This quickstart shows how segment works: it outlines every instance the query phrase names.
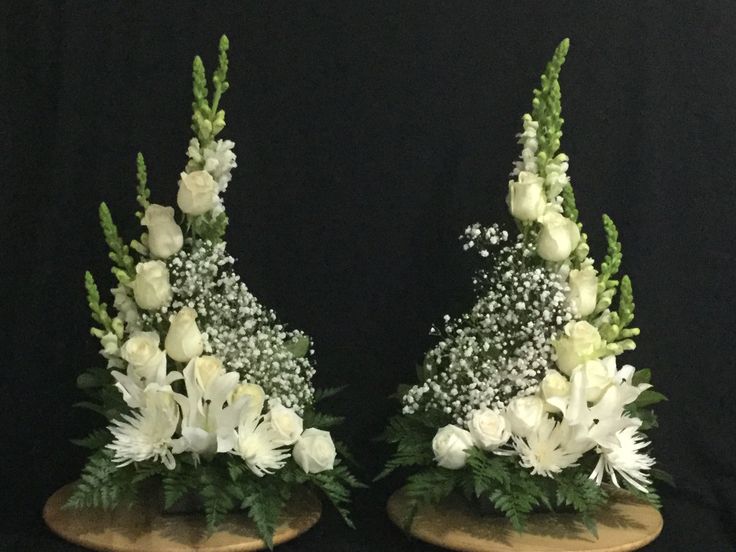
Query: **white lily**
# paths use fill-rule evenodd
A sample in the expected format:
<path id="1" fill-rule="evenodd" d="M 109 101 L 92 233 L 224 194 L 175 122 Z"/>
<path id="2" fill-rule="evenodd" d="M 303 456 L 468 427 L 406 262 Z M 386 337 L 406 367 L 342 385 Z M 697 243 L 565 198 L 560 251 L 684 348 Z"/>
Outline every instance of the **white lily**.
<path id="1" fill-rule="evenodd" d="M 191 360 L 183 372 L 187 395 L 175 394 L 175 398 L 182 410 L 181 438 L 176 440 L 174 448 L 176 453 L 189 451 L 197 455 L 211 455 L 217 452 L 225 452 L 233 449 L 237 440 L 235 429 L 239 423 L 241 411 L 248 405 L 249 397 L 244 397 L 226 406 L 227 400 L 239 383 L 239 375 L 235 372 L 215 372 L 204 382 L 196 369 L 197 358 Z"/>
<path id="2" fill-rule="evenodd" d="M 135 369 L 133 365 L 129 364 L 125 374 L 118 371 L 112 371 L 111 374 L 117 382 L 115 385 L 121 393 L 126 404 L 133 408 L 140 408 L 144 406 L 145 402 L 144 391 L 151 384 L 155 384 L 161 386 L 166 386 L 183 378 L 179 371 L 174 371 L 167 373 L 167 364 L 166 355 L 163 354 L 158 357 L 157 364 L 151 375 L 148 379 L 141 377 Z"/>

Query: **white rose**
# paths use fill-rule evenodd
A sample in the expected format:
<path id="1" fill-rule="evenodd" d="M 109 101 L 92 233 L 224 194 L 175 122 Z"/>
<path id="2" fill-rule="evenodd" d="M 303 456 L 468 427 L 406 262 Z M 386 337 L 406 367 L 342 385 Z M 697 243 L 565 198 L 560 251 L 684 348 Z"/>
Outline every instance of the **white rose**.
<path id="1" fill-rule="evenodd" d="M 599 360 L 590 360 L 575 368 L 573 372 L 579 371 L 583 371 L 586 377 L 585 380 L 586 384 L 585 393 L 586 401 L 592 403 L 598 402 L 607 389 L 613 382 L 613 376 L 615 373 L 615 368 L 613 375 L 603 362 Z"/>
<path id="2" fill-rule="evenodd" d="M 170 318 L 170 326 L 165 341 L 165 348 L 168 355 L 173 359 L 180 362 L 187 362 L 193 358 L 199 356 L 203 351 L 203 339 L 196 322 L 197 313 L 191 307 L 184 307 L 175 315 Z"/>
<path id="3" fill-rule="evenodd" d="M 503 415 L 493 410 L 486 408 L 473 411 L 468 427 L 474 443 L 478 448 L 489 451 L 494 450 L 508 441 L 510 434 L 506 426 L 506 421 Z"/>
<path id="4" fill-rule="evenodd" d="M 207 394 L 212 382 L 220 376 L 225 374 L 225 370 L 222 361 L 218 358 L 214 356 L 201 356 L 194 359 L 194 377 L 195 381 L 202 391 Z M 167 341 L 168 344 L 168 336 Z"/>
<path id="5" fill-rule="evenodd" d="M 212 177 L 207 171 L 200 170 L 189 173 L 181 173 L 177 198 L 178 205 L 184 213 L 192 215 L 200 215 L 209 211 L 214 207 L 217 197 L 217 185 Z"/>
<path id="6" fill-rule="evenodd" d="M 518 181 L 510 181 L 507 201 L 511 214 L 516 218 L 523 221 L 534 221 L 540 218 L 544 214 L 546 205 L 546 199 L 544 191 L 544 179 L 537 175 L 531 172 L 521 171 L 518 176 Z"/>
<path id="7" fill-rule="evenodd" d="M 570 392 L 570 382 L 566 377 L 556 370 L 548 370 L 540 385 L 543 398 L 552 411 L 563 411 L 568 399 Z"/>
<path id="8" fill-rule="evenodd" d="M 584 318 L 593 313 L 597 303 L 598 282 L 596 270 L 591 266 L 586 266 L 580 270 L 574 269 L 570 271 L 568 281 L 570 289 L 568 299 L 574 313 L 580 318 Z"/>
<path id="9" fill-rule="evenodd" d="M 269 413 L 267 417 L 276 436 L 274 442 L 280 445 L 291 445 L 296 442 L 303 431 L 303 420 L 293 409 L 285 407 L 277 402 L 271 404 Z"/>
<path id="10" fill-rule="evenodd" d="M 134 332 L 121 348 L 121 356 L 133 369 L 137 376 L 146 380 L 150 381 L 155 378 L 156 373 L 161 363 L 165 361 L 164 353 L 159 349 L 160 337 L 156 332 Z"/>
<path id="11" fill-rule="evenodd" d="M 525 437 L 532 433 L 538 426 L 542 420 L 544 413 L 544 403 L 539 397 L 533 396 L 525 396 L 521 397 L 516 397 L 509 402 L 505 415 L 509 429 L 514 436 Z"/>
<path id="12" fill-rule="evenodd" d="M 538 236 L 537 247 L 538 254 L 545 260 L 553 262 L 560 262 L 568 259 L 577 246 L 580 240 L 580 232 L 576 223 L 553 210 L 548 210 L 540 219 L 541 225 L 541 229 Z"/>
<path id="13" fill-rule="evenodd" d="M 262 413 L 265 400 L 265 393 L 263 389 L 260 385 L 252 383 L 242 383 L 233 391 L 228 402 L 232 404 L 244 397 L 247 397 L 246 404 L 244 408 L 243 415 L 250 419 L 254 418 Z"/>
<path id="14" fill-rule="evenodd" d="M 320 472 L 333 469 L 336 456 L 336 451 L 334 443 L 329 432 L 314 428 L 310 428 L 303 431 L 296 443 L 292 452 L 293 457 L 297 464 L 307 473 L 320 473 Z"/>
<path id="15" fill-rule="evenodd" d="M 440 467 L 454 470 L 462 468 L 466 463 L 468 455 L 468 449 L 473 448 L 473 440 L 470 432 L 454 425 L 450 424 L 443 427 L 438 430 L 432 442 L 432 446 L 436 461 Z"/>
<path id="16" fill-rule="evenodd" d="M 149 262 L 139 263 L 136 267 L 136 277 L 133 283 L 134 297 L 135 301 L 140 308 L 148 310 L 157 310 L 165 306 L 170 302 L 172 294 L 169 279 L 169 273 L 165 264 L 158 260 L 148 261 Z"/>
<path id="17" fill-rule="evenodd" d="M 174 208 L 155 204 L 151 204 L 146 209 L 145 214 L 141 220 L 141 224 L 147 226 L 148 232 L 148 248 L 152 255 L 161 259 L 165 259 L 177 253 L 181 250 L 183 243 L 183 234 L 181 228 L 174 220 Z"/>
<path id="18" fill-rule="evenodd" d="M 569 376 L 574 368 L 589 360 L 597 358 L 603 346 L 603 342 L 597 329 L 585 320 L 584 321 L 570 322 L 565 326 L 564 333 L 554 344 L 557 356 L 557 365 L 561 372 Z"/>

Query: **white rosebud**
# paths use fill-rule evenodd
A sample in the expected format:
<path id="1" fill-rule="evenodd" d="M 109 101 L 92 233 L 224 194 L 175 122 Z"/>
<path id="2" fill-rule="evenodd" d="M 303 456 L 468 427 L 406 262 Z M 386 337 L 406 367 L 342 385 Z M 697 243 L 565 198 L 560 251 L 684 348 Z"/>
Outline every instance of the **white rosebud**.
<path id="1" fill-rule="evenodd" d="M 183 234 L 181 228 L 174 220 L 174 208 L 155 204 L 151 204 L 147 208 L 140 224 L 147 226 L 148 232 L 148 248 L 151 254 L 158 258 L 165 259 L 177 253 L 181 250 L 183 243 Z"/>
<path id="2" fill-rule="evenodd" d="M 485 408 L 474 410 L 468 424 L 468 428 L 472 437 L 474 445 L 483 450 L 491 451 L 496 449 L 507 442 L 510 436 L 504 416 L 496 411 Z"/>
<path id="3" fill-rule="evenodd" d="M 548 209 L 546 213 L 540 218 L 541 228 L 537 240 L 537 252 L 543 259 L 553 262 L 560 262 L 566 260 L 575 249 L 580 241 L 580 232 L 576 223 L 553 210 Z"/>
<path id="4" fill-rule="evenodd" d="M 544 403 L 539 397 L 533 396 L 514 397 L 509 403 L 505 415 L 509 429 L 514 436 L 525 437 L 532 433 L 538 426 L 542 420 L 544 413 Z"/>
<path id="5" fill-rule="evenodd" d="M 604 344 L 597 329 L 586 321 L 571 322 L 565 326 L 564 333 L 554 344 L 557 356 L 557 365 L 561 372 L 569 376 L 575 368 L 585 362 L 599 357 Z"/>
<path id="6" fill-rule="evenodd" d="M 242 383 L 235 388 L 229 399 L 229 403 L 232 404 L 245 396 L 247 399 L 243 412 L 246 419 L 251 419 L 256 417 L 262 413 L 265 400 L 265 393 L 263 389 L 260 385 L 252 383 Z"/>
<path id="7" fill-rule="evenodd" d="M 196 383 L 206 395 L 212 382 L 220 376 L 225 375 L 225 369 L 221 360 L 214 356 L 201 356 L 194 359 L 194 378 Z M 167 342 L 168 344 L 168 335 Z"/>
<path id="8" fill-rule="evenodd" d="M 121 348 L 121 357 L 131 366 L 138 377 L 150 381 L 154 380 L 158 369 L 165 360 L 164 352 L 159 349 L 160 337 L 156 332 L 134 332 Z"/>
<path id="9" fill-rule="evenodd" d="M 570 382 L 566 377 L 556 370 L 550 369 L 546 374 L 540 384 L 542 395 L 548 408 L 553 411 L 563 411 L 569 397 L 570 391 Z"/>
<path id="10" fill-rule="evenodd" d="M 329 432 L 313 428 L 305 429 L 293 448 L 292 454 L 295 461 L 307 474 L 320 472 L 333 469 L 336 456 L 336 450 L 333 441 Z"/>
<path id="11" fill-rule="evenodd" d="M 168 355 L 173 359 L 180 362 L 187 362 L 193 358 L 199 356 L 203 351 L 203 339 L 196 322 L 197 314 L 195 310 L 189 307 L 184 307 L 175 315 L 170 318 L 170 326 L 165 341 L 165 348 Z"/>
<path id="12" fill-rule="evenodd" d="M 148 310 L 157 310 L 167 305 L 171 299 L 172 293 L 169 281 L 169 272 L 165 264 L 161 261 L 157 260 L 136 264 L 136 277 L 133 283 L 134 297 L 135 301 L 140 308 Z"/>
<path id="13" fill-rule="evenodd" d="M 584 318 L 593 313 L 597 303 L 598 282 L 596 270 L 591 266 L 585 266 L 579 270 L 575 269 L 571 270 L 568 277 L 569 291 L 568 299 L 574 313 L 580 318 Z"/>
<path id="14" fill-rule="evenodd" d="M 511 214 L 516 218 L 523 221 L 536 221 L 544 214 L 546 205 L 546 199 L 544 191 L 544 179 L 533 173 L 525 171 L 521 171 L 518 176 L 518 181 L 509 181 L 509 192 L 507 197 L 507 201 Z"/>
<path id="15" fill-rule="evenodd" d="M 278 402 L 273 401 L 270 407 L 269 413 L 266 419 L 270 422 L 275 437 L 274 442 L 279 445 L 292 445 L 298 440 L 303 431 L 303 420 L 293 409 L 285 407 Z"/>
<path id="16" fill-rule="evenodd" d="M 436 461 L 440 467 L 453 470 L 461 468 L 465 466 L 468 455 L 468 449 L 473 448 L 473 440 L 470 432 L 452 424 L 449 424 L 439 429 L 432 441 L 432 446 Z"/>
<path id="17" fill-rule="evenodd" d="M 207 171 L 200 170 L 189 173 L 181 173 L 177 198 L 178 205 L 184 213 L 192 215 L 200 215 L 209 211 L 214 207 L 217 197 L 217 185 L 212 177 Z"/>
<path id="18" fill-rule="evenodd" d="M 585 374 L 585 397 L 587 402 L 594 403 L 600 400 L 606 390 L 613 382 L 613 375 L 615 375 L 615 366 L 612 374 L 601 360 L 590 360 L 574 369 L 573 373 L 582 370 Z"/>

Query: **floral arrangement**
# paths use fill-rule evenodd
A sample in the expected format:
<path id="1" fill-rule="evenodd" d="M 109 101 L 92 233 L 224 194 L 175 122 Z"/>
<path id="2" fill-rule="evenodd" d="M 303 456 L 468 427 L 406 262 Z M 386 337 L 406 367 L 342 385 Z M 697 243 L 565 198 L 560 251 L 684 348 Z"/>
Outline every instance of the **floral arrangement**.
<path id="1" fill-rule="evenodd" d="M 339 390 L 314 391 L 311 381 L 314 371 L 310 338 L 279 323 L 274 313 L 260 304 L 235 272 L 223 239 L 228 221 L 222 198 L 237 162 L 233 142 L 216 138 L 226 125 L 220 101 L 227 88 L 228 40 L 223 36 L 219 45 L 219 64 L 211 79 L 213 92 L 210 97 L 203 62 L 196 56 L 193 66 L 193 136 L 187 149 L 188 161 L 180 177 L 177 198 L 179 216 L 173 207 L 151 203 L 144 158 L 137 155 L 137 217 L 146 232 L 126 246 L 104 202 L 98 210 L 117 285 L 112 291 L 115 315 L 111 315 L 90 272 L 86 274 L 87 296 L 95 326 L 90 332 L 100 340 L 106 365 L 82 372 L 77 383 L 91 398 L 80 404 L 107 417 L 108 425 L 75 442 L 93 450 L 67 506 L 113 508 L 123 502 L 134 503 L 143 483 L 157 480 L 163 488 L 167 509 L 192 497 L 205 513 L 209 528 L 214 529 L 229 511 L 245 509 L 270 547 L 281 509 L 296 487 L 308 485 L 324 492 L 348 522 L 349 488 L 359 485 L 336 455 L 340 447 L 326 430 L 342 419 L 317 412 L 314 404 Z"/>
<path id="2" fill-rule="evenodd" d="M 617 366 L 618 355 L 635 348 L 634 307 L 631 281 L 626 275 L 617 280 L 622 258 L 617 229 L 609 216 L 602 217 L 608 251 L 600 266 L 591 257 L 568 174 L 568 157 L 559 151 L 562 125 L 558 76 L 568 50 L 567 39 L 558 46 L 534 93 L 532 114 L 524 114 L 519 142 L 523 150 L 511 173 L 506 202 L 516 225 L 514 231 L 474 224 L 464 231 L 464 249 L 477 251 L 485 264 L 474 277 L 478 300 L 469 312 L 454 319 L 445 315 L 443 327 L 432 332 L 440 338 L 419 369 L 419 384 L 400 387 L 401 414 L 393 418 L 383 437 L 397 447 L 380 478 L 400 467 L 420 468 L 408 477 L 406 492 L 412 506 L 406 520 L 409 525 L 418 505 L 439 501 L 457 490 L 484 509 L 504 514 L 520 532 L 528 515 L 538 510 L 575 511 L 595 534 L 595 512 L 610 498 L 607 483 L 624 488 L 659 505 L 651 478 L 667 476 L 655 467 L 645 432 L 657 425 L 649 406 L 665 398 L 650 386 L 650 370 L 636 370 L 630 365 Z"/>

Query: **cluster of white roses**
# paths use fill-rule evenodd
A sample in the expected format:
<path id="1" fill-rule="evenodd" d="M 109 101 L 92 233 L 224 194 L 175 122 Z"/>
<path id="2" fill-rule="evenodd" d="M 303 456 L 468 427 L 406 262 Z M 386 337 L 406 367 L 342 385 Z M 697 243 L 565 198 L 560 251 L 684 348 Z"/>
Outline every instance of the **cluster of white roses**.
<path id="1" fill-rule="evenodd" d="M 284 407 L 278 399 L 268 400 L 266 412 L 266 395 L 261 385 L 241 382 L 237 372 L 227 372 L 219 358 L 212 356 L 201 356 L 202 344 L 191 312 L 183 309 L 178 315 L 165 341 L 166 350 L 159 349 L 159 335 L 154 332 L 135 332 L 121 347 L 121 356 L 128 366 L 126 373 L 112 371 L 126 403 L 133 409 L 133 413 L 115 421 L 110 428 L 115 440 L 107 446 L 115 453 L 114 460 L 122 465 L 149 460 L 161 461 L 169 470 L 176 468 L 175 454 L 190 453 L 197 459 L 209 458 L 218 453 L 236 454 L 242 457 L 251 471 L 259 476 L 281 469 L 290 453 L 306 473 L 316 473 L 333 468 L 336 452 L 330 433 L 312 428 L 304 430 L 302 418 L 292 409 Z M 177 361 L 188 363 L 182 372 L 166 370 L 167 355 Z M 175 392 L 171 384 L 183 379 L 186 394 Z"/>
<path id="2" fill-rule="evenodd" d="M 459 469 L 465 466 L 469 450 L 474 447 L 497 454 L 518 456 L 520 464 L 535 474 L 551 477 L 568 467 L 575 466 L 584 453 L 593 450 L 598 456 L 598 461 L 590 477 L 600 484 L 605 474 L 618 486 L 618 476 L 645 493 L 650 482 L 648 472 L 655 461 L 642 450 L 649 445 L 639 430 L 642 422 L 625 411 L 649 385 L 631 383 L 635 369 L 628 364 L 617 371 L 615 355 L 634 343 L 619 346 L 605 343 L 597 328 L 607 320 L 609 302 L 605 296 L 599 296 L 598 276 L 578 224 L 563 214 L 561 192 L 569 182 L 567 175 L 567 156 L 560 154 L 545 164 L 544 177 L 537 172 L 541 161 L 537 156 L 537 123 L 525 114 L 523 133 L 519 135 L 523 153 L 512 174 L 507 201 L 511 214 L 524 226 L 534 225 L 532 233 L 535 253 L 565 282 L 566 303 L 574 318 L 558 328 L 549 341 L 554 350 L 554 364 L 550 364 L 532 394 L 525 389 L 505 405 L 477 408 L 459 425 L 452 424 L 439 429 L 432 444 L 437 464 L 448 469 Z M 509 309 L 514 305 L 497 305 Z"/>

